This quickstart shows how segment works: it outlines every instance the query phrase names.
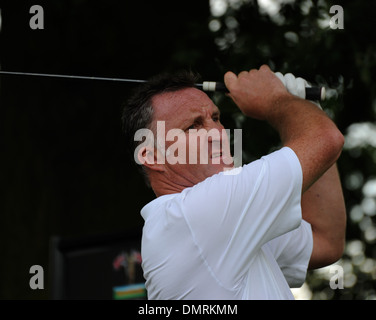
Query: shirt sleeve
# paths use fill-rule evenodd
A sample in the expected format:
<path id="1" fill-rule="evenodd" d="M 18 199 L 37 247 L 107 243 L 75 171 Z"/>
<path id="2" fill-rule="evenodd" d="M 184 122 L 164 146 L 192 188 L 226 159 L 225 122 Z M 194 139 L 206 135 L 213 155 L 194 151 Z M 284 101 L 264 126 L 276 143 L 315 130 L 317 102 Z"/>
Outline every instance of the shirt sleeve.
<path id="1" fill-rule="evenodd" d="M 183 190 L 181 210 L 191 231 L 192 236 L 206 264 L 217 274 L 222 272 L 226 273 L 230 270 L 233 275 L 240 277 L 248 270 L 254 253 L 269 241 L 299 227 L 301 223 L 301 200 L 302 172 L 299 160 L 291 148 L 285 147 L 262 158 L 235 170 L 232 174 L 222 173 L 213 176 L 191 188 Z"/>
<path id="2" fill-rule="evenodd" d="M 272 240 L 265 245 L 271 251 L 283 273 L 288 283 L 291 288 L 297 288 L 302 286 L 306 278 L 307 271 L 313 247 L 313 241 L 311 225 L 303 219 L 301 225 L 296 229 Z"/>

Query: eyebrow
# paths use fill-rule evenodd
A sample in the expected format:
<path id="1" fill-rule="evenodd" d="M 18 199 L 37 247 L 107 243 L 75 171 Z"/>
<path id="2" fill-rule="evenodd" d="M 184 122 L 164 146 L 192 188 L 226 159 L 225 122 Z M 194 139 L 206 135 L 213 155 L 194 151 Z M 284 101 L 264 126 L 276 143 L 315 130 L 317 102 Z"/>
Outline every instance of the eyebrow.
<path id="1" fill-rule="evenodd" d="M 184 122 L 184 126 L 188 125 L 189 124 L 201 121 L 205 118 L 200 114 L 200 115 L 197 116 L 193 118 L 190 118 L 185 121 Z M 220 110 L 217 108 L 212 112 L 211 117 L 216 116 L 220 117 Z"/>
<path id="2" fill-rule="evenodd" d="M 216 110 L 212 113 L 212 117 L 213 115 L 220 116 L 221 113 L 219 109 L 217 107 Z"/>

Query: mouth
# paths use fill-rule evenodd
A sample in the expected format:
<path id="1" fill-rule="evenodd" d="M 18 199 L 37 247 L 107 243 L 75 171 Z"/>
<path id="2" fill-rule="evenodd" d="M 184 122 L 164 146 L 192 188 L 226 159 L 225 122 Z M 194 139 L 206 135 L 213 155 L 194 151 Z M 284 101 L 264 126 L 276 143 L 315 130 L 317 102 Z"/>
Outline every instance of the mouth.
<path id="1" fill-rule="evenodd" d="M 216 152 L 211 154 L 211 159 L 220 158 L 223 156 L 222 152 Z"/>
<path id="2" fill-rule="evenodd" d="M 213 152 L 210 157 L 211 161 L 211 163 L 215 165 L 219 165 L 223 166 L 223 165 L 232 167 L 233 165 L 233 158 L 227 154 L 228 153 L 221 151 L 217 151 L 219 152 Z"/>

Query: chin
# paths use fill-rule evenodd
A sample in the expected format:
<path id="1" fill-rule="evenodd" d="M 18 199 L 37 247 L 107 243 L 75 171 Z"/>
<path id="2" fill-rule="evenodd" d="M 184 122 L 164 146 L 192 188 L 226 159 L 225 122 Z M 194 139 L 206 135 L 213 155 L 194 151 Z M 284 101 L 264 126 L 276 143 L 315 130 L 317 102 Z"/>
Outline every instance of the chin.
<path id="1" fill-rule="evenodd" d="M 234 168 L 234 164 L 233 163 L 229 164 L 221 163 L 219 164 L 215 164 L 213 165 L 214 167 L 214 171 L 216 171 L 212 174 L 215 174 L 232 169 Z"/>

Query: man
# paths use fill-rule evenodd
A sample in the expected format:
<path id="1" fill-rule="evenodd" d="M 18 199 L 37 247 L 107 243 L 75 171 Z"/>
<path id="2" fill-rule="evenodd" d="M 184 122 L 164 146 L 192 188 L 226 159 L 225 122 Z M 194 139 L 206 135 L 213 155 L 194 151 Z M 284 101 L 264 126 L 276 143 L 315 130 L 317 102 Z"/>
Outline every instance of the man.
<path id="1" fill-rule="evenodd" d="M 299 287 L 304 283 L 307 269 L 318 268 L 335 262 L 342 256 L 345 234 L 345 209 L 341 187 L 335 163 L 341 152 L 344 141 L 342 134 L 324 112 L 314 104 L 288 92 L 282 81 L 290 78 L 278 77 L 264 64 L 257 70 L 244 71 L 237 75 L 228 71 L 223 77 L 230 97 L 246 116 L 266 121 L 279 133 L 282 145 L 281 149 L 239 168 L 234 168 L 228 160 L 228 141 L 224 135 L 207 135 L 208 147 L 197 143 L 199 132 L 222 131 L 218 109 L 207 95 L 194 87 L 195 79 L 184 77 L 155 79 L 135 93 L 124 110 L 123 119 L 124 127 L 136 161 L 141 164 L 145 174 L 157 198 L 143 208 L 141 214 L 145 221 L 142 240 L 142 264 L 149 299 L 294 299 L 289 287 Z M 196 157 L 206 153 L 208 162 L 189 162 L 193 144 Z M 141 141 L 135 132 L 144 127 L 150 130 L 152 138 Z M 158 129 L 158 124 L 163 124 L 163 130 Z M 174 131 L 173 138 L 167 136 Z"/>

